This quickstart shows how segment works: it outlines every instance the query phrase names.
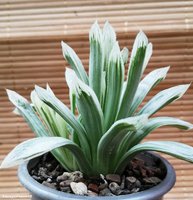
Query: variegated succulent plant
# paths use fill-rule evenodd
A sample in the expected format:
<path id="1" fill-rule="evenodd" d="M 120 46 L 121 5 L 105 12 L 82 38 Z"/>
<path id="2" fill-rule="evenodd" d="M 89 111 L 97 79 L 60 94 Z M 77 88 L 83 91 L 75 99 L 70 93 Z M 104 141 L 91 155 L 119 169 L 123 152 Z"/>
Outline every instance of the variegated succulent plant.
<path id="1" fill-rule="evenodd" d="M 180 98 L 188 89 L 189 85 L 181 85 L 172 87 L 164 90 L 158 93 L 139 110 L 139 106 L 152 88 L 165 79 L 169 67 L 160 68 L 156 69 L 148 74 L 142 79 L 142 75 L 152 54 L 152 44 L 148 42 L 146 35 L 141 31 L 137 34 L 130 57 L 127 76 L 125 80 L 125 67 L 127 67 L 129 52 L 126 47 L 121 50 L 117 41 L 115 31 L 107 21 L 102 30 L 96 21 L 91 28 L 89 37 L 90 43 L 89 74 L 88 75 L 81 61 L 72 48 L 63 42 L 61 43 L 64 57 L 68 62 L 72 69 L 67 68 L 65 75 L 69 90 L 71 110 L 57 98 L 49 86 L 45 89 L 35 85 L 35 89 L 31 94 L 31 103 L 14 91 L 7 90 L 9 98 L 16 108 L 16 112 L 24 118 L 37 137 L 26 141 L 18 145 L 10 152 L 2 163 L 1 167 L 10 167 L 21 163 L 50 151 L 66 170 L 71 171 L 79 169 L 87 175 L 95 175 L 113 173 L 122 173 L 129 160 L 138 153 L 142 151 L 156 151 L 165 153 L 186 161 L 193 162 L 193 148 L 185 144 L 171 141 L 157 141 L 141 142 L 147 135 L 157 128 L 163 126 L 174 126 L 178 128 L 188 130 L 193 128 L 193 124 L 171 117 L 152 117 L 152 115 L 170 103 Z"/>

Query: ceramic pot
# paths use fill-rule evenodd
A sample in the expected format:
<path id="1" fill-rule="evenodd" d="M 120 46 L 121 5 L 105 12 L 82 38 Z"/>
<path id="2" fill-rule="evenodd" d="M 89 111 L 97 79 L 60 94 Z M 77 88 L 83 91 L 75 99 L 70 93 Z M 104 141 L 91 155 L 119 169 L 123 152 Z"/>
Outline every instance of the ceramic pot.
<path id="1" fill-rule="evenodd" d="M 174 186 L 176 179 L 176 175 L 174 170 L 170 163 L 165 159 L 159 155 L 150 153 L 152 157 L 156 157 L 156 159 L 160 159 L 166 171 L 166 175 L 164 180 L 161 183 L 154 187 L 150 189 L 136 193 L 127 195 L 114 196 L 110 197 L 111 196 L 101 197 L 93 197 L 81 196 L 62 192 L 52 189 L 41 184 L 36 181 L 30 176 L 29 171 L 32 168 L 38 163 L 39 158 L 36 158 L 19 166 L 18 172 L 18 176 L 21 183 L 31 194 L 32 196 L 32 200 L 86 200 L 159 200 L 163 199 L 164 194 L 165 194 Z"/>

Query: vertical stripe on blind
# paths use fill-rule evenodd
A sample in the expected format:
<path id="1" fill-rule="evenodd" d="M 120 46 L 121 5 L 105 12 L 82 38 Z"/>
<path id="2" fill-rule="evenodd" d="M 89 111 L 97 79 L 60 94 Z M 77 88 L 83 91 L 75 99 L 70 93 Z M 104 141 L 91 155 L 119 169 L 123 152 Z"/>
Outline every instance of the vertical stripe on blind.
<path id="1" fill-rule="evenodd" d="M 88 71 L 88 59 L 89 53 L 88 32 L 91 24 L 97 19 L 101 25 L 107 20 L 114 26 L 118 34 L 118 39 L 121 47 L 127 46 L 131 50 L 132 44 L 136 34 L 140 29 L 144 30 L 153 44 L 154 52 L 145 74 L 158 67 L 171 66 L 167 79 L 154 89 L 145 100 L 146 102 L 159 91 L 175 85 L 189 83 L 193 80 L 193 1 L 182 1 L 172 0 L 168 1 L 138 0 L 106 0 L 102 1 L 94 0 L 64 0 L 66 1 L 58 0 L 54 1 L 48 0 L 34 0 L 30 1 L 24 0 L 1 0 L 0 3 L 0 161 L 17 144 L 25 139 L 33 137 L 33 134 L 22 119 L 12 113 L 13 108 L 6 95 L 5 88 L 15 90 L 22 95 L 29 99 L 30 93 L 36 83 L 44 87 L 48 82 L 58 97 L 65 103 L 69 105 L 68 92 L 64 77 L 64 71 L 67 64 L 64 60 L 61 52 L 60 41 L 63 40 L 73 47 L 82 60 Z M 177 174 L 177 181 L 176 185 L 170 193 L 166 195 L 165 200 L 182 199 L 193 199 L 193 166 L 183 161 L 177 160 L 165 155 L 175 167 Z M 24 188 L 21 187 L 16 176 L 16 169 L 0 170 L 0 199 L 16 199 L 20 200 L 29 199 L 29 195 Z M 185 96 L 162 110 L 156 115 L 163 116 L 174 116 L 188 121 L 193 122 L 193 87 L 191 86 Z M 165 127 L 157 130 L 148 136 L 147 140 L 170 140 L 182 142 L 193 145 L 193 131 L 185 132 L 169 127 Z"/>

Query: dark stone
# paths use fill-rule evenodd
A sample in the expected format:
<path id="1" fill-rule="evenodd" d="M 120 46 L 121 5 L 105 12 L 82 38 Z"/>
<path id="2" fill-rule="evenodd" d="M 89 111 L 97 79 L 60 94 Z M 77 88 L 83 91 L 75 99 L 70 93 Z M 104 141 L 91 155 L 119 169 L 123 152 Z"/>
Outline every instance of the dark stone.
<path id="1" fill-rule="evenodd" d="M 123 189 L 125 188 L 125 175 L 123 175 L 121 181 L 120 188 Z"/>
<path id="2" fill-rule="evenodd" d="M 64 173 L 56 178 L 57 182 L 65 181 L 66 180 L 70 177 L 70 173 L 66 172 L 64 172 Z"/>
<path id="3" fill-rule="evenodd" d="M 111 182 L 115 182 L 119 184 L 121 183 L 121 179 L 120 175 L 116 174 L 107 174 L 106 176 L 106 180 Z"/>
<path id="4" fill-rule="evenodd" d="M 151 177 L 147 178 L 144 178 L 143 181 L 148 184 L 155 185 L 159 184 L 161 181 L 158 177 Z"/>
<path id="5" fill-rule="evenodd" d="M 71 180 L 66 180 L 61 182 L 58 184 L 62 187 L 69 187 L 71 182 L 73 181 Z"/>
<path id="6" fill-rule="evenodd" d="M 126 187 L 126 188 L 130 190 L 134 188 L 132 187 L 135 187 L 135 185 L 134 185 L 137 179 L 136 178 L 132 176 L 133 177 L 126 177 L 125 181 Z"/>
<path id="7" fill-rule="evenodd" d="M 88 186 L 88 190 L 90 190 L 96 193 L 100 192 L 99 191 L 98 185 L 96 184 L 90 183 Z"/>

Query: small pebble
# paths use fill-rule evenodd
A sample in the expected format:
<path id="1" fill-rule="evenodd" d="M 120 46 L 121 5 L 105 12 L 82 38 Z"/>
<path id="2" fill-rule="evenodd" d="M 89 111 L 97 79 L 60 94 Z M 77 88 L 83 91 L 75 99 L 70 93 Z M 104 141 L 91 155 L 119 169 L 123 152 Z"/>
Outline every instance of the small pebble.
<path id="1" fill-rule="evenodd" d="M 141 176 L 143 177 L 147 177 L 147 170 L 141 167 L 140 168 Z"/>
<path id="2" fill-rule="evenodd" d="M 56 184 L 54 183 L 49 183 L 45 181 L 43 181 L 42 185 L 46 186 L 53 189 L 56 189 Z"/>
<path id="3" fill-rule="evenodd" d="M 151 184 L 156 185 L 160 183 L 162 181 L 157 177 L 150 177 L 148 178 L 144 178 L 143 181 L 148 184 Z"/>
<path id="4" fill-rule="evenodd" d="M 115 182 L 112 182 L 109 184 L 109 188 L 113 194 L 118 195 L 120 194 L 121 190 L 119 185 Z"/>
<path id="5" fill-rule="evenodd" d="M 53 182 L 52 181 L 51 177 L 50 179 L 49 177 L 46 181 L 49 183 Z"/>
<path id="6" fill-rule="evenodd" d="M 70 177 L 70 173 L 66 172 L 63 173 L 63 174 L 57 177 L 57 182 L 65 181 L 66 180 Z"/>
<path id="7" fill-rule="evenodd" d="M 125 188 L 125 175 L 123 175 L 121 181 L 120 188 L 123 189 Z"/>
<path id="8" fill-rule="evenodd" d="M 99 194 L 99 196 L 114 196 L 112 192 L 111 194 L 111 192 L 108 188 L 104 188 L 106 189 L 101 190 Z"/>
<path id="9" fill-rule="evenodd" d="M 135 186 L 135 184 L 137 180 L 135 177 L 131 176 L 130 177 L 126 177 L 125 182 L 127 189 L 132 190 Z"/>
<path id="10" fill-rule="evenodd" d="M 71 182 L 70 185 L 71 188 L 74 193 L 74 194 L 81 195 L 86 195 L 87 193 L 87 187 L 84 183 L 80 182 L 79 183 L 73 182 Z"/>
<path id="11" fill-rule="evenodd" d="M 121 179 L 120 175 L 116 174 L 107 174 L 106 177 L 107 182 L 108 181 L 115 182 L 119 184 L 121 183 Z"/>
<path id="12" fill-rule="evenodd" d="M 51 176 L 47 175 L 47 171 L 46 168 L 40 167 L 38 171 L 38 175 L 41 176 L 46 179 L 50 177 Z"/>
<path id="13" fill-rule="evenodd" d="M 100 192 L 99 191 L 98 185 L 96 184 L 90 183 L 88 186 L 88 190 L 90 190 L 96 193 Z"/>
<path id="14" fill-rule="evenodd" d="M 70 177 L 69 177 L 72 181 L 77 182 L 82 180 L 83 178 L 83 173 L 79 171 L 75 171 L 71 173 L 70 172 Z"/>
<path id="15" fill-rule="evenodd" d="M 67 187 L 71 185 L 69 184 L 73 181 L 71 180 L 66 180 L 61 182 L 58 184 L 62 187 Z"/>

